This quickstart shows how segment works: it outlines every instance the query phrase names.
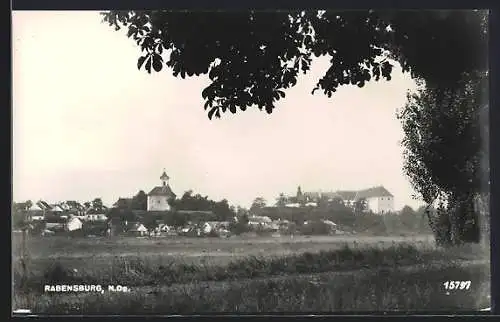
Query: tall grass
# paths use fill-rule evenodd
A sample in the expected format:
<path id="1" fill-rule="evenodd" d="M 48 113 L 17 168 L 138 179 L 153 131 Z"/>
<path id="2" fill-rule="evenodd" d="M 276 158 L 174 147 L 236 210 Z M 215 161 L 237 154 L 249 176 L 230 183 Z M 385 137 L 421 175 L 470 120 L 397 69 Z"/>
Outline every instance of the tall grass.
<path id="1" fill-rule="evenodd" d="M 41 314 L 183 314 L 219 312 L 316 312 L 365 311 L 411 311 L 415 312 L 449 310 L 461 311 L 477 309 L 489 305 L 488 300 L 482 290 L 490 288 L 481 267 L 474 266 L 468 267 L 450 266 L 438 268 L 429 266 L 415 271 L 407 271 L 390 268 L 371 273 L 336 274 L 332 273 L 317 274 L 309 276 L 297 275 L 253 280 L 214 282 L 196 282 L 163 288 L 154 288 L 150 289 L 138 288 L 129 293 L 81 294 L 45 294 L 38 296 L 31 306 L 33 312 Z M 471 290 L 465 291 L 457 291 L 447 295 L 443 289 L 442 282 L 448 279 L 472 280 Z M 27 300 L 25 296 L 16 293 L 15 300 L 20 306 Z"/>
<path id="2" fill-rule="evenodd" d="M 339 249 L 314 253 L 309 252 L 286 256 L 264 257 L 252 256 L 234 261 L 225 265 L 191 264 L 178 260 L 146 256 L 114 257 L 108 264 L 83 267 L 75 267 L 55 260 L 28 271 L 27 276 L 18 263 L 14 262 L 14 307 L 29 307 L 35 313 L 134 314 L 183 314 L 201 312 L 267 312 L 290 311 L 300 312 L 321 311 L 398 310 L 470 310 L 489 305 L 485 296 L 489 293 L 489 267 L 473 265 L 461 267 L 458 260 L 487 259 L 485 253 L 473 246 L 447 249 L 430 248 L 417 248 L 414 244 L 394 244 L 389 247 L 373 247 L 353 248 L 346 245 Z M 132 293 L 42 293 L 45 284 L 82 284 L 125 285 L 133 289 Z M 444 280 L 472 280 L 471 290 L 457 291 L 447 295 L 443 288 Z"/>
<path id="3" fill-rule="evenodd" d="M 370 248 L 354 249 L 347 246 L 339 249 L 314 253 L 309 252 L 293 255 L 278 257 L 265 257 L 251 256 L 233 261 L 226 265 L 209 265 L 205 262 L 198 264 L 188 264 L 180 260 L 165 259 L 161 257 L 154 258 L 137 256 L 133 257 L 114 257 L 106 266 L 96 265 L 80 269 L 75 267 L 66 266 L 55 260 L 35 270 L 30 270 L 27 277 L 18 263 L 14 263 L 14 287 L 16 291 L 41 292 L 44 284 L 78 283 L 107 285 L 112 284 L 135 286 L 160 285 L 171 285 L 177 283 L 185 283 L 193 281 L 224 281 L 237 279 L 298 274 L 353 270 L 363 268 L 397 267 L 407 265 L 426 263 L 437 260 L 443 260 L 448 261 L 460 259 L 481 258 L 481 254 L 472 250 L 466 251 L 449 249 L 445 251 L 436 248 L 418 249 L 412 244 L 396 244 L 387 248 L 368 247 Z"/>
<path id="4" fill-rule="evenodd" d="M 418 249 L 410 244 L 396 244 L 387 248 L 371 247 L 359 249 L 354 249 L 347 246 L 339 249 L 314 253 L 309 252 L 293 255 L 278 257 L 262 257 L 252 256 L 231 262 L 226 265 L 190 264 L 177 260 L 171 260 L 160 257 L 155 258 L 138 256 L 132 257 L 115 257 L 104 266 L 99 265 L 83 268 L 65 266 L 56 260 L 30 271 L 28 276 L 24 275 L 20 265 L 14 265 L 14 286 L 16 291 L 41 292 L 44 284 L 78 283 L 107 285 L 112 284 L 135 286 L 160 285 L 171 285 L 177 283 L 185 283 L 193 281 L 223 281 L 247 278 L 340 271 L 352 270 L 364 268 L 396 267 L 415 264 L 428 263 L 432 261 L 464 259 L 478 257 L 479 253 L 470 251 L 466 253 L 450 249 L 445 252 L 436 248 Z"/>

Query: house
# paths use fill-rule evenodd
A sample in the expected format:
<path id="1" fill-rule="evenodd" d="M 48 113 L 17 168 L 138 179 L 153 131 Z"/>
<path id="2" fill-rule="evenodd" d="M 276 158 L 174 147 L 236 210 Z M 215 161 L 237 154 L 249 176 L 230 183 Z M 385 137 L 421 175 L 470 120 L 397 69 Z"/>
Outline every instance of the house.
<path id="1" fill-rule="evenodd" d="M 302 192 L 301 188 L 299 185 L 295 196 L 285 196 L 286 203 L 285 201 L 285 207 L 294 207 L 294 208 L 306 206 L 307 207 L 317 207 L 320 200 L 325 199 L 330 201 L 334 199 L 332 198 L 339 197 L 337 193 L 331 192 L 319 192 L 315 191 L 309 192 Z"/>
<path id="2" fill-rule="evenodd" d="M 176 196 L 171 189 L 168 183 L 169 178 L 165 171 L 164 171 L 160 178 L 162 185 L 154 187 L 149 193 L 147 197 L 147 211 L 167 211 L 171 209 L 169 202 L 175 199 Z"/>
<path id="3" fill-rule="evenodd" d="M 40 207 L 41 206 L 37 204 L 39 203 L 34 203 L 36 204 L 32 205 L 28 211 L 31 212 L 43 212 L 45 209 L 44 208 Z"/>
<path id="4" fill-rule="evenodd" d="M 265 223 L 265 228 L 267 228 L 269 230 L 274 231 L 278 231 L 280 228 L 280 223 L 276 221 L 273 221 L 273 222 L 266 224 Z"/>
<path id="5" fill-rule="evenodd" d="M 332 233 L 336 233 L 337 231 L 337 224 L 336 224 L 333 222 L 329 220 L 322 220 L 320 221 L 327 225 L 330 229 L 331 234 Z"/>
<path id="6" fill-rule="evenodd" d="M 385 187 L 381 186 L 374 187 L 356 192 L 355 200 L 366 199 L 366 204 L 367 210 L 377 214 L 382 214 L 387 213 L 394 212 L 394 197 Z"/>
<path id="7" fill-rule="evenodd" d="M 87 215 L 79 216 L 77 216 L 85 221 L 98 221 L 103 222 L 108 220 L 107 216 L 103 214 L 85 214 Z"/>
<path id="8" fill-rule="evenodd" d="M 44 219 L 46 220 L 45 227 L 47 230 L 56 231 L 61 231 L 65 230 L 65 226 L 67 219 L 62 218 L 57 216 L 49 216 Z"/>
<path id="9" fill-rule="evenodd" d="M 215 229 L 217 229 L 228 228 L 230 224 L 228 221 L 207 221 L 208 224 Z"/>
<path id="10" fill-rule="evenodd" d="M 304 206 L 313 207 L 317 207 L 320 200 L 333 201 L 334 199 L 338 199 L 342 200 L 343 204 L 348 207 L 354 207 L 357 201 L 364 199 L 366 200 L 366 211 L 370 211 L 378 214 L 382 214 L 394 211 L 394 197 L 384 186 L 379 186 L 357 191 L 340 190 L 335 192 L 302 192 L 299 185 L 296 196 L 289 197 L 285 197 L 286 200 L 285 207 L 300 207 Z"/>
<path id="11" fill-rule="evenodd" d="M 171 227 L 165 224 L 159 224 L 156 229 L 157 229 L 158 232 L 169 232 L 173 229 Z"/>
<path id="12" fill-rule="evenodd" d="M 213 231 L 218 231 L 216 232 L 227 230 L 229 227 L 230 223 L 226 221 L 207 221 L 202 224 L 201 229 L 203 232 L 207 234 Z"/>
<path id="13" fill-rule="evenodd" d="M 206 222 L 202 224 L 201 229 L 205 234 L 211 233 L 211 232 L 216 230 L 215 226 L 211 225 L 209 222 Z"/>
<path id="14" fill-rule="evenodd" d="M 341 191 L 343 190 L 335 192 L 335 196 L 343 201 L 344 205 L 348 207 L 352 207 L 354 206 L 356 201 L 357 201 L 357 191 Z M 329 201 L 333 200 L 334 197 Z"/>
<path id="15" fill-rule="evenodd" d="M 73 216 L 69 218 L 65 224 L 65 227 L 64 227 L 66 231 L 73 231 L 82 229 L 83 225 L 83 224 L 77 217 Z"/>
<path id="16" fill-rule="evenodd" d="M 143 236 L 147 235 L 148 231 L 146 227 L 143 224 L 139 223 L 130 223 L 127 228 L 129 228 L 127 230 L 130 235 L 137 236 Z"/>
<path id="17" fill-rule="evenodd" d="M 61 205 L 57 204 L 52 204 L 51 206 L 50 204 L 51 210 L 49 210 L 55 213 L 61 213 L 65 212 L 65 210 Z"/>
<path id="18" fill-rule="evenodd" d="M 52 209 L 52 208 L 47 202 L 40 200 L 35 204 L 44 211 L 51 211 Z"/>
<path id="19" fill-rule="evenodd" d="M 248 221 L 248 226 L 256 228 L 259 227 L 263 228 L 267 228 L 272 224 L 272 220 L 267 216 L 257 216 L 253 215 L 255 216 L 251 216 L 248 218 L 249 222 Z"/>

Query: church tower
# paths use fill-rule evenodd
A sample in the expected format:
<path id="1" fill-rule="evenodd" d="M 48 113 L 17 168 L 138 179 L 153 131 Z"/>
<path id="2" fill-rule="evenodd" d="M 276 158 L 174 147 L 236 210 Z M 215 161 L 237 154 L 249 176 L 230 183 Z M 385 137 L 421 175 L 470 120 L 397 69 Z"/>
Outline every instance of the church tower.
<path id="1" fill-rule="evenodd" d="M 164 188 L 167 184 L 168 186 L 168 180 L 170 179 L 168 175 L 166 173 L 165 169 L 164 169 L 162 174 L 160 178 L 160 179 L 162 182 L 162 186 L 164 186 Z"/>
<path id="2" fill-rule="evenodd" d="M 166 211 L 170 210 L 170 201 L 175 199 L 176 196 L 171 189 L 168 181 L 170 179 L 165 170 L 164 169 L 160 179 L 163 185 L 154 187 L 148 194 L 147 211 Z"/>
<path id="3" fill-rule="evenodd" d="M 303 194 L 300 186 L 298 186 L 296 198 L 297 198 L 297 202 L 301 204 L 304 203 L 305 199 L 304 201 L 304 196 Z"/>

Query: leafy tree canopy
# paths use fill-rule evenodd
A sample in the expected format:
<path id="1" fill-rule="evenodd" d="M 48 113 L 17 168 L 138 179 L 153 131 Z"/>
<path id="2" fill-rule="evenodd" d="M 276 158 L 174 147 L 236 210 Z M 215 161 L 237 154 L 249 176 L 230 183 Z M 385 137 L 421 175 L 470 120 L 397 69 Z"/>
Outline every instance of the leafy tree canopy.
<path id="1" fill-rule="evenodd" d="M 187 77 L 208 73 L 211 83 L 201 92 L 209 118 L 218 117 L 228 110 L 233 113 L 254 106 L 271 114 L 277 101 L 285 97 L 285 90 L 296 85 L 299 72 L 308 73 L 313 56 L 329 55 L 331 64 L 312 91 L 319 90 L 330 97 L 340 85 L 350 84 L 362 87 L 369 80 L 391 79 L 393 65 L 388 58 L 399 62 L 404 72 L 410 72 L 413 78 L 423 78 L 430 87 L 453 88 L 464 72 L 487 70 L 487 11 L 470 10 L 354 11 L 252 11 L 240 12 L 158 11 L 111 11 L 103 12 L 104 21 L 117 30 L 124 27 L 143 52 L 137 63 L 138 68 L 144 68 L 148 73 L 161 71 L 165 66 L 171 69 L 174 76 Z"/>
<path id="2" fill-rule="evenodd" d="M 265 208 L 267 204 L 266 200 L 262 197 L 258 197 L 256 198 L 255 198 L 251 205 L 250 210 L 255 210 Z"/>
<path id="3" fill-rule="evenodd" d="M 481 73 L 469 74 L 458 82 L 459 86 L 443 91 L 423 87 L 416 93 L 408 96 L 407 105 L 397 114 L 402 123 L 405 135 L 402 143 L 405 148 L 404 155 L 404 170 L 409 177 L 413 187 L 427 204 L 431 204 L 441 192 L 454 195 L 487 192 L 488 188 L 489 169 L 488 158 L 489 153 L 488 142 L 488 80 L 486 75 Z"/>
<path id="4" fill-rule="evenodd" d="M 207 211 L 212 211 L 215 215 L 217 220 L 228 220 L 235 216 L 235 211 L 229 205 L 228 201 L 225 199 L 219 201 L 215 201 L 208 198 L 208 196 L 203 196 L 199 194 L 194 194 L 193 196 L 193 191 L 190 190 L 185 192 L 181 198 L 171 201 L 173 208 L 177 210 Z"/>
<path id="5" fill-rule="evenodd" d="M 409 95 L 407 104 L 398 115 L 402 122 L 405 135 L 402 143 L 405 148 L 404 155 L 404 171 L 408 176 L 413 187 L 426 203 L 431 204 L 437 199 L 443 199 L 442 210 L 429 220 L 436 233 L 445 236 L 445 241 L 453 243 L 468 242 L 480 242 L 480 219 L 475 208 L 475 198 L 489 195 L 489 162 L 488 93 L 488 78 L 486 73 L 466 73 L 454 89 L 442 90 L 422 87 L 416 94 Z"/>
<path id="6" fill-rule="evenodd" d="M 132 199 L 130 203 L 131 209 L 136 210 L 147 210 L 147 194 L 142 190 L 140 190 Z"/>

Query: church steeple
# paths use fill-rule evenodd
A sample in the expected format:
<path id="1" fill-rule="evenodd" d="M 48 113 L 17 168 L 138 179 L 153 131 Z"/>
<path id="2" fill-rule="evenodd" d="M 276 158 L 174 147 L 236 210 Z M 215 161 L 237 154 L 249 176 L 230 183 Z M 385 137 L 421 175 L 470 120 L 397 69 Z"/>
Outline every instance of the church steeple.
<path id="1" fill-rule="evenodd" d="M 301 188 L 302 187 L 298 186 L 297 193 L 297 198 L 301 198 L 303 194 L 302 193 Z"/>
<path id="2" fill-rule="evenodd" d="M 165 169 L 164 169 L 162 174 L 160 178 L 161 182 L 162 180 L 162 185 L 165 186 L 168 184 L 169 177 L 166 173 Z"/>

